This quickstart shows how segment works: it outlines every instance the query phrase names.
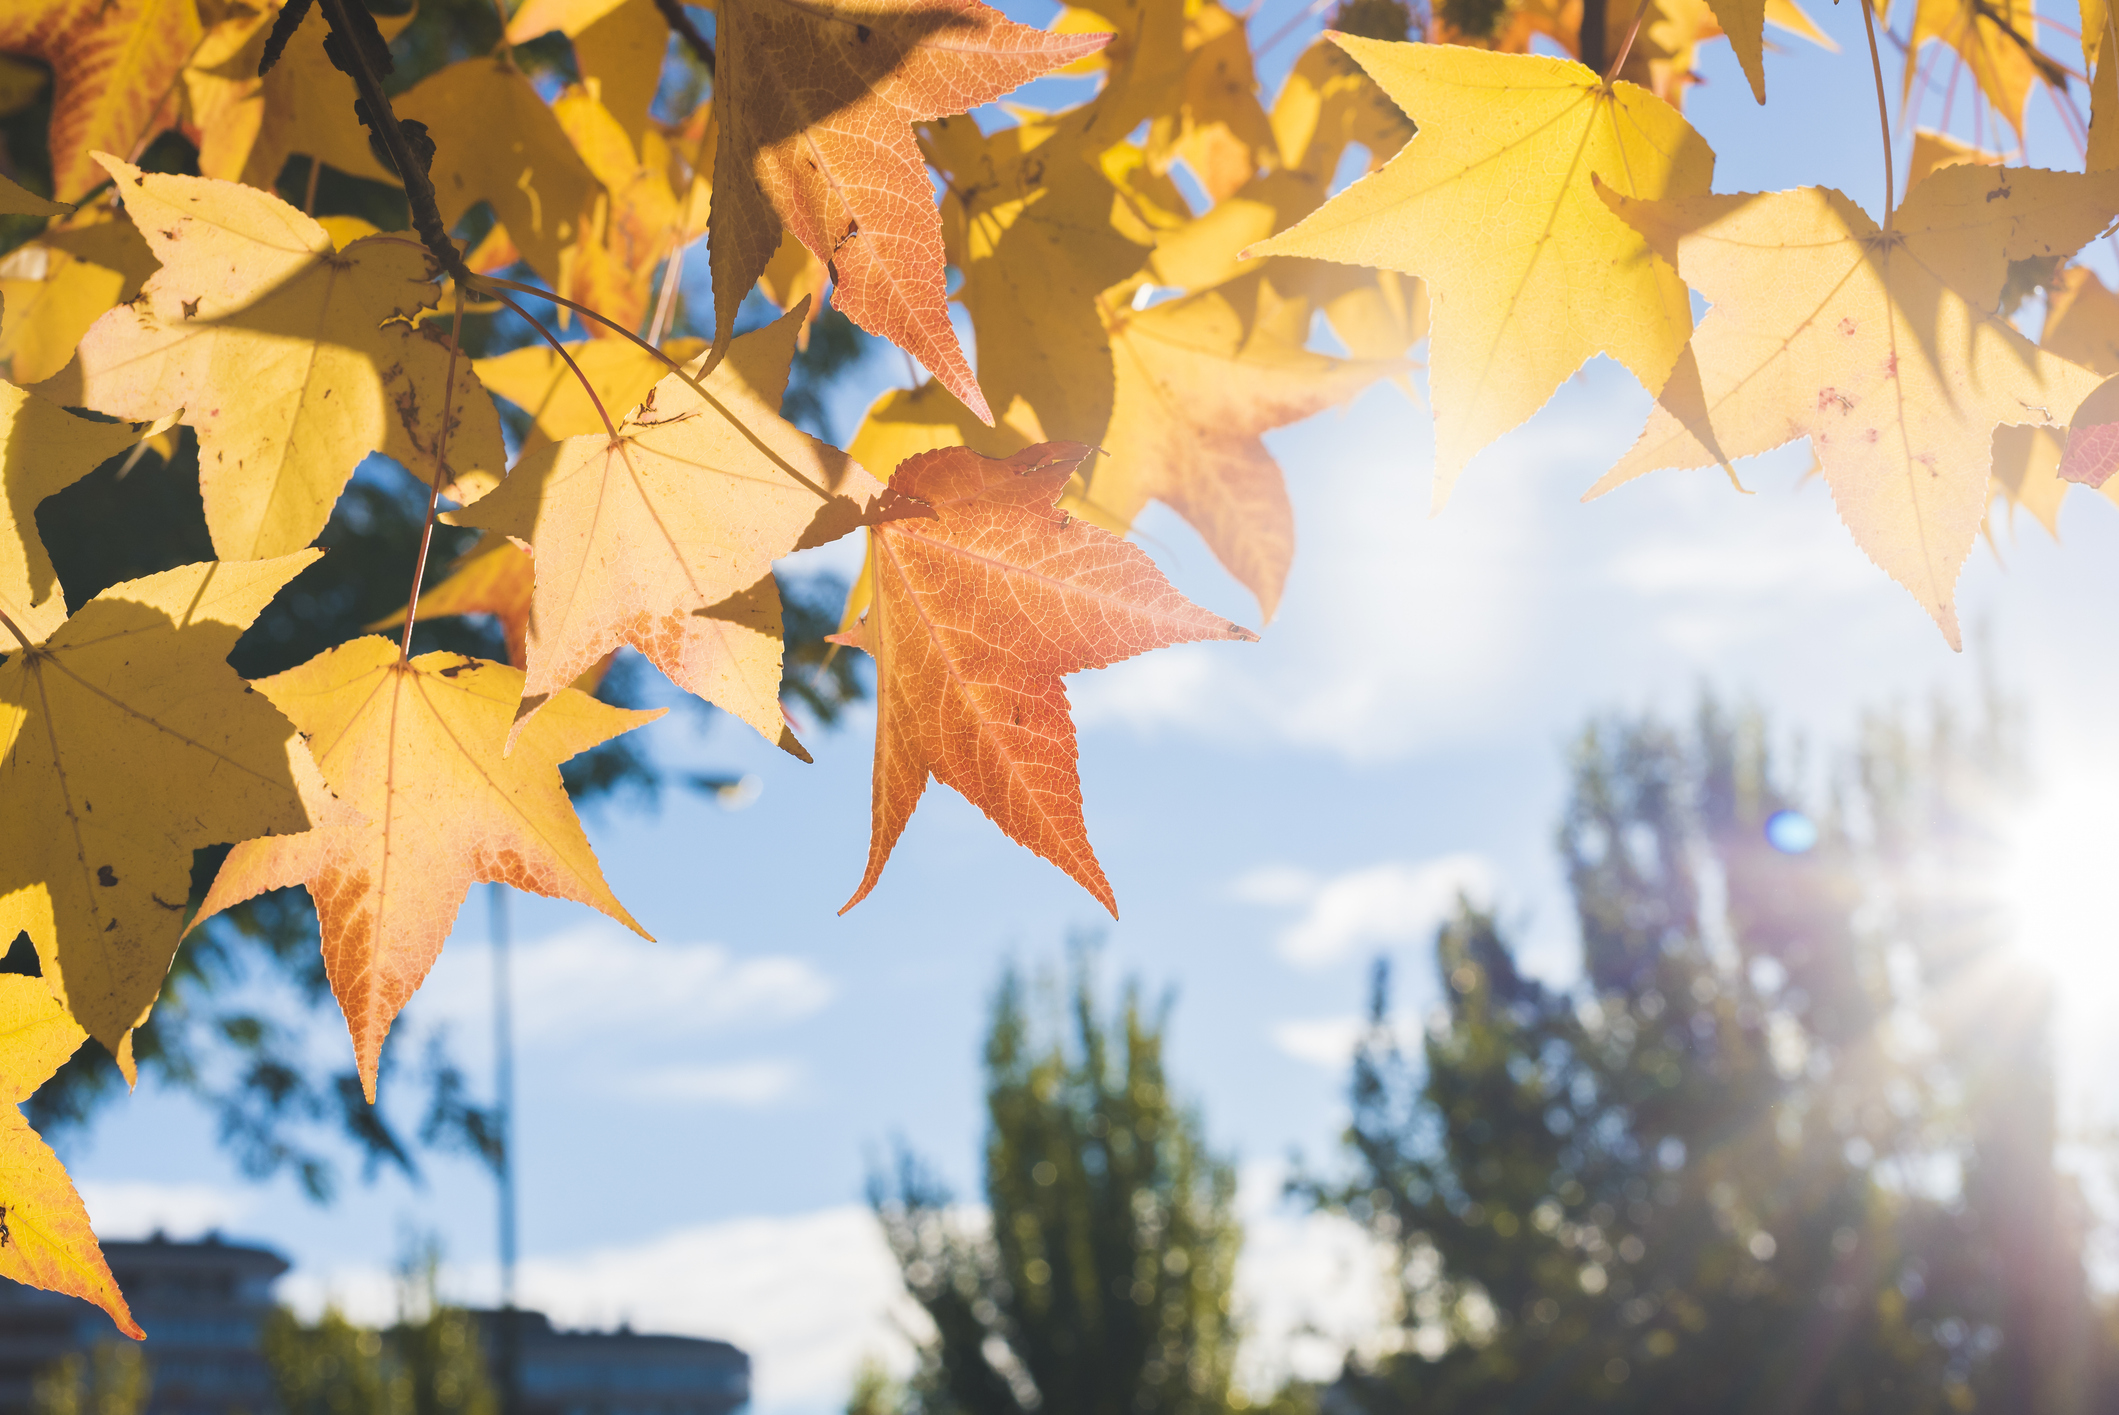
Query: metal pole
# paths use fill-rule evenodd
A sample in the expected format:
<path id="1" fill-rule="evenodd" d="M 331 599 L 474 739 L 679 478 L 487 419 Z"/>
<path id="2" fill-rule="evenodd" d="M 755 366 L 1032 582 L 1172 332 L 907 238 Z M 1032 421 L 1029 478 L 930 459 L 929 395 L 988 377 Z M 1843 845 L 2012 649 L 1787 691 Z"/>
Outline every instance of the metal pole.
<path id="1" fill-rule="evenodd" d="M 497 1181 L 501 1302 L 499 1344 L 501 1398 L 504 1415 L 521 1415 L 518 1362 L 519 1324 L 516 1315 L 517 1216 L 513 1158 L 513 1114 L 514 1098 L 509 951 L 505 886 L 495 881 L 489 885 L 490 927 L 493 955 L 496 1137 L 498 1141 Z"/>

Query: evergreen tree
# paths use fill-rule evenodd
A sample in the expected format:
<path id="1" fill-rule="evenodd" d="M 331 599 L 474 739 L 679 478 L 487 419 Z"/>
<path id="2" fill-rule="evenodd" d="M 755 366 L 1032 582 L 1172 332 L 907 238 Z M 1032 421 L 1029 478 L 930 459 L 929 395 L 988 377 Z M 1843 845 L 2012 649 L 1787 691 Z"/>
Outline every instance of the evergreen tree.
<path id="1" fill-rule="evenodd" d="M 1230 1164 L 1207 1148 L 1200 1119 L 1172 1096 L 1161 1064 L 1169 1001 L 1150 1012 L 1133 983 L 1108 1021 L 1098 1010 L 1088 955 L 1076 953 L 1066 1024 L 1033 1027 L 1021 976 L 1011 968 L 997 993 L 986 1051 L 988 1126 L 985 1167 L 990 1226 L 972 1225 L 917 1159 L 901 1153 L 894 1187 L 878 1175 L 870 1194 L 909 1289 L 935 1326 L 904 1402 L 923 1415 L 1208 1415 L 1228 1409 L 1236 1338 L 1230 1299 L 1240 1232 L 1232 1213 L 1236 1178 Z M 874 1409 L 880 1390 L 868 1389 L 863 1402 Z"/>
<path id="2" fill-rule="evenodd" d="M 2070 1189 L 2052 1169 L 2053 1096 L 2042 987 L 2006 954 L 1994 893 L 1998 818 L 2021 784 L 2000 714 L 1969 735 L 1941 711 L 1924 741 L 1887 720 L 1869 723 L 1848 786 L 1806 815 L 1757 715 L 1731 717 L 1709 702 L 1684 735 L 1650 721 L 1597 724 L 1581 738 L 1559 844 L 1580 922 L 1583 978 L 1575 989 L 1552 989 L 1522 974 L 1493 918 L 1467 909 L 1439 935 L 1436 962 L 1443 996 L 1415 1063 L 1398 1051 L 1381 964 L 1353 1081 L 1353 1181 L 1309 1188 L 1399 1250 L 1405 1349 L 1371 1369 L 1350 1369 L 1328 1401 L 1361 1411 L 1943 1412 L 1976 1409 L 2063 1415 L 2089 1408 L 2095 1339 Z"/>

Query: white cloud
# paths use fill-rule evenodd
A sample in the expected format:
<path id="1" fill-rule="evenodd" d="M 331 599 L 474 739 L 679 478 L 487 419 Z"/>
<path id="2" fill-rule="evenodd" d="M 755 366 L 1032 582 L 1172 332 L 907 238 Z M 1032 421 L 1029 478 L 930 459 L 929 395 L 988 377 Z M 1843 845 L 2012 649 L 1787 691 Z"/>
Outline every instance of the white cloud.
<path id="1" fill-rule="evenodd" d="M 561 1328 L 609 1329 L 624 1321 L 637 1331 L 714 1337 L 733 1341 L 751 1355 L 757 1415 L 823 1415 L 840 1410 L 858 1365 L 873 1356 L 901 1375 L 911 1370 L 914 1340 L 931 1330 L 922 1311 L 904 1294 L 894 1260 L 870 1211 L 862 1205 L 842 1205 L 809 1213 L 740 1219 L 677 1229 L 638 1243 L 526 1258 L 519 1271 L 520 1304 L 545 1313 Z M 1314 1379 L 1335 1374 L 1347 1350 L 1375 1337 L 1389 1310 L 1384 1258 L 1359 1228 L 1343 1219 L 1306 1214 L 1280 1200 L 1284 1168 L 1262 1164 L 1244 1167 L 1237 1199 L 1247 1241 L 1237 1271 L 1237 1305 L 1246 1335 L 1238 1370 L 1247 1388 L 1263 1394 L 1291 1373 Z M 398 1285 L 388 1268 L 360 1264 L 323 1273 L 299 1271 L 281 1281 L 279 1297 L 308 1319 L 330 1304 L 357 1322 L 383 1324 L 397 1317 Z M 442 1291 L 489 1302 L 496 1275 L 490 1263 L 445 1268 Z M 985 1221 L 982 1209 L 968 1204 L 960 1217 L 973 1227 Z"/>
<path id="2" fill-rule="evenodd" d="M 1372 1344 L 1390 1334 L 1393 1301 L 1388 1280 L 1390 1258 L 1359 1226 L 1342 1217 L 1307 1212 L 1282 1198 L 1285 1170 L 1275 1162 L 1246 1165 L 1239 1180 L 1238 1206 L 1246 1237 L 1236 1273 L 1237 1311 L 1246 1335 L 1238 1364 L 1238 1381 L 1250 1393 L 1263 1397 L 1292 1376 L 1325 1381 L 1338 1374 L 1350 1350 L 1373 1355 Z"/>
<path id="3" fill-rule="evenodd" d="M 214 1229 L 225 1228 L 241 1220 L 254 1206 L 254 1192 L 202 1184 L 162 1184 L 149 1181 L 82 1181 L 77 1185 L 97 1236 L 109 1239 L 142 1239 L 159 1230 L 171 1238 L 192 1239 Z"/>
<path id="4" fill-rule="evenodd" d="M 671 944 L 651 942 L 614 927 L 593 925 L 515 946 L 510 957 L 517 1033 L 527 1041 L 554 1041 L 615 1032 L 634 1038 L 694 1037 L 709 1030 L 773 1026 L 811 1016 L 829 1004 L 835 993 L 833 981 L 805 959 L 787 955 L 741 956 L 718 944 Z M 445 955 L 419 996 L 423 1016 L 482 1026 L 489 1015 L 491 976 L 485 951 L 460 942 Z"/>
<path id="5" fill-rule="evenodd" d="M 729 1063 L 656 1068 L 632 1078 L 628 1087 L 639 1095 L 661 1101 L 717 1103 L 759 1108 L 787 1098 L 798 1088 L 802 1069 L 792 1061 L 763 1059 Z"/>
<path id="6" fill-rule="evenodd" d="M 1343 960 L 1366 946 L 1423 941 L 1454 913 L 1460 897 L 1479 905 L 1491 904 L 1495 891 L 1494 869 L 1482 856 L 1457 852 L 1417 864 L 1386 862 L 1328 877 L 1281 865 L 1266 866 L 1240 877 L 1231 888 L 1236 897 L 1259 904 L 1302 907 L 1304 915 L 1280 934 L 1276 946 L 1283 959 L 1297 967 L 1316 968 Z"/>
<path id="7" fill-rule="evenodd" d="M 1269 1037 L 1275 1048 L 1289 1057 L 1335 1072 L 1344 1071 L 1350 1062 L 1354 1049 L 1367 1027 L 1366 1019 L 1356 1014 L 1308 1019 L 1291 1019 L 1275 1022 L 1269 1027 Z"/>

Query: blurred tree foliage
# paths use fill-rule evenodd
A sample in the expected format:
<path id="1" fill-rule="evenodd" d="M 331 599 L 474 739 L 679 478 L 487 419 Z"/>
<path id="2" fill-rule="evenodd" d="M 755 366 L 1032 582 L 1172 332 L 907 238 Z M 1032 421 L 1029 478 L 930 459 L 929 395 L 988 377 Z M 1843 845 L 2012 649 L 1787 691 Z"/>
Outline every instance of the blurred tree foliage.
<path id="1" fill-rule="evenodd" d="M 499 1415 L 500 1404 L 481 1345 L 479 1325 L 468 1311 L 440 1303 L 435 1296 L 436 1254 L 430 1249 L 400 1274 L 400 1320 L 382 1332 L 354 1325 L 335 1309 L 327 1310 L 315 1324 L 305 1324 L 285 1309 L 277 1309 L 267 1320 L 261 1341 L 282 1415 Z"/>
<path id="2" fill-rule="evenodd" d="M 97 1343 L 87 1351 L 66 1355 L 36 1377 L 32 1386 L 32 1415 L 138 1415 L 145 1409 L 152 1387 L 151 1373 L 140 1347 L 132 1342 L 112 1340 Z"/>
<path id="3" fill-rule="evenodd" d="M 1418 1063 L 1401 1053 L 1383 964 L 1353 1074 L 1352 1179 L 1304 1186 L 1396 1250 L 1404 1319 L 1392 1353 L 1350 1367 L 1324 1397 L 1327 1410 L 1370 1412 L 1954 1412 L 2060 1415 L 2114 1407 L 2110 1349 L 2081 1269 L 2082 1204 L 2056 1170 L 2049 982 L 2008 949 L 1998 894 L 2004 824 L 2024 793 L 2012 721 L 1993 703 L 1972 726 L 1940 708 L 1924 733 L 1885 718 L 1867 722 L 1849 768 L 1822 801 L 1808 801 L 1757 716 L 1707 702 L 1688 732 L 1645 719 L 1593 724 L 1574 749 L 1572 796 L 1557 838 L 1579 915 L 1584 978 L 1559 990 L 1524 975 L 1494 918 L 1468 909 L 1440 933 L 1435 957 L 1442 1001 L 1426 1024 Z"/>
<path id="4" fill-rule="evenodd" d="M 142 1072 L 193 1095 L 217 1114 L 222 1141 L 253 1178 L 290 1171 L 314 1199 L 328 1200 L 338 1187 L 333 1140 L 350 1143 L 368 1179 L 387 1167 L 416 1177 L 421 1145 L 469 1151 L 491 1160 L 491 1117 L 474 1105 L 446 1049 L 428 1052 L 424 1107 L 405 1116 L 363 1103 L 352 1067 L 319 1070 L 300 1044 L 310 1018 L 336 1019 L 316 947 L 317 925 L 305 892 L 283 890 L 216 920 L 180 949 L 159 1002 L 133 1041 Z M 328 553 L 275 600 L 231 656 L 237 671 L 254 678 L 292 667 L 403 606 L 424 519 L 426 486 L 380 457 L 364 464 L 319 541 Z M 36 520 L 73 608 L 113 583 L 213 557 L 199 494 L 196 437 L 184 428 L 167 449 L 118 458 L 39 506 Z M 824 729 L 870 690 L 854 654 L 834 654 L 823 637 L 836 630 L 847 586 L 828 574 L 781 578 L 788 649 L 784 700 L 804 724 Z M 401 92 L 452 61 L 494 49 L 501 33 L 491 0 L 426 0 L 393 46 L 392 92 Z M 790 419 L 828 438 L 827 390 L 865 355 L 867 336 L 829 310 L 797 356 L 782 408 Z M 620 738 L 584 753 L 563 768 L 575 800 L 653 810 L 670 779 L 635 737 Z M 321 168 L 312 189 L 309 159 L 295 156 L 278 179 L 281 196 L 319 215 L 358 215 L 390 229 L 404 226 L 404 197 L 397 187 Z M 124 1089 L 112 1059 L 91 1040 L 29 1104 L 36 1125 L 60 1141 Z M 0 110 L 0 168 L 33 191 L 48 191 L 49 83 L 17 82 Z M 414 650 L 450 649 L 504 661 L 503 637 L 482 616 L 419 623 Z M 460 336 L 474 357 L 496 354 L 538 338 L 519 317 L 468 315 Z M 512 49 L 515 63 L 537 79 L 562 84 L 576 77 L 570 45 L 557 33 Z M 623 706 L 644 706 L 658 679 L 643 659 L 623 653 L 597 695 Z M 159 138 L 139 160 L 147 170 L 196 173 L 196 151 L 174 132 Z M 424 583 L 437 583 L 478 534 L 438 524 Z M 672 102 L 694 103 L 711 89 L 680 45 L 665 72 Z M 36 973 L 36 956 L 26 937 L 0 941 L 0 970 Z M 691 310 L 679 296 L 672 334 L 711 333 L 711 310 Z M 193 906 L 201 899 L 226 849 L 202 851 L 194 864 Z M 34 220 L 0 217 L 0 256 L 39 229 Z M 472 244 L 493 222 L 483 204 L 466 215 L 458 236 Z M 712 795 L 732 783 L 710 775 L 680 775 L 673 784 Z M 504 403 L 501 416 L 512 442 L 528 420 Z M 367 0 L 375 14 L 405 14 L 408 0 Z M 715 713 L 690 695 L 678 695 L 701 726 Z M 746 309 L 746 329 L 772 312 Z M 526 266 L 505 273 L 534 281 Z"/>
<path id="5" fill-rule="evenodd" d="M 990 1226 L 969 1222 L 942 1186 L 911 1155 L 901 1153 L 894 1185 L 878 1175 L 870 1195 L 909 1291 L 931 1318 L 935 1332 L 902 1396 L 878 1376 L 855 1393 L 867 1415 L 892 1407 L 929 1415 L 1208 1415 L 1229 1409 L 1237 1333 L 1231 1312 L 1234 1266 L 1242 1235 L 1233 1213 L 1235 1171 L 1207 1147 L 1200 1118 L 1172 1097 L 1161 1060 L 1170 1002 L 1149 1010 L 1133 982 L 1107 1020 L 1092 987 L 1093 954 L 1077 949 L 1067 992 L 1052 978 L 1040 991 L 1053 1005 L 1050 1026 L 1033 1027 L 1023 977 L 1011 967 L 997 992 L 986 1050 L 988 1126 L 985 1167 Z"/>

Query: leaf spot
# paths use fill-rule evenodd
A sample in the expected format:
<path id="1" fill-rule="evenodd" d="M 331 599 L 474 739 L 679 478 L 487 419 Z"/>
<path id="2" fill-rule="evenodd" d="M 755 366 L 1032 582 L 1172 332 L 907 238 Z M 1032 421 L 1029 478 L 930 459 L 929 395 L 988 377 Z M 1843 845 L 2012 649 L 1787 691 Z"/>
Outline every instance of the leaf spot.
<path id="1" fill-rule="evenodd" d="M 112 866 L 108 864 L 104 864 L 97 869 L 97 882 L 104 887 L 111 887 L 116 885 L 119 881 Z"/>

